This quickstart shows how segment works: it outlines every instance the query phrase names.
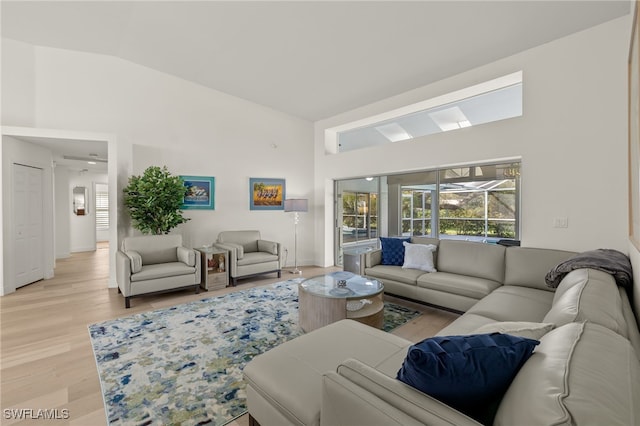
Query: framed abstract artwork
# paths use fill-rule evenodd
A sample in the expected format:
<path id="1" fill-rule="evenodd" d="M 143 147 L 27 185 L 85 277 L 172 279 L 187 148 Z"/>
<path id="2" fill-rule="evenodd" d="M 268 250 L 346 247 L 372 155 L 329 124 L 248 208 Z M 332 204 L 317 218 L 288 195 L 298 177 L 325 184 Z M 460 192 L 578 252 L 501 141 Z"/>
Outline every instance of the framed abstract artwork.
<path id="1" fill-rule="evenodd" d="M 250 178 L 250 210 L 284 210 L 285 190 L 285 179 L 259 178 Z"/>
<path id="2" fill-rule="evenodd" d="M 181 209 L 187 210 L 192 209 L 204 209 L 215 210 L 215 177 L 187 176 L 180 176 L 184 182 L 184 184 L 187 189 L 187 194 L 185 195 Z"/>

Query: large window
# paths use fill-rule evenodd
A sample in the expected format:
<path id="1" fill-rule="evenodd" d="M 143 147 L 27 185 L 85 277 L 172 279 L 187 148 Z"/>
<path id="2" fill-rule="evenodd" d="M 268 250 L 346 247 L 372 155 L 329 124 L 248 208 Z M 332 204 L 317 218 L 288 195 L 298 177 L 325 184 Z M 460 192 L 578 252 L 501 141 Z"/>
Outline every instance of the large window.
<path id="1" fill-rule="evenodd" d="M 401 211 L 402 215 L 401 222 L 403 235 L 432 235 L 432 195 L 433 191 L 428 189 L 413 189 L 403 188 L 401 201 L 402 205 Z"/>
<path id="2" fill-rule="evenodd" d="M 455 238 L 492 241 L 500 239 L 518 239 L 518 211 L 520 163 L 508 163 L 443 169 L 436 172 L 415 173 L 389 178 L 389 182 L 399 182 L 401 196 L 400 208 L 400 235 L 408 236 L 417 235 L 437 236 L 441 238 Z M 391 228 L 390 235 L 396 234 Z"/>
<path id="3" fill-rule="evenodd" d="M 489 242 L 495 242 L 502 239 L 519 239 L 520 219 L 519 201 L 520 197 L 520 162 L 486 164 L 363 178 L 336 181 L 335 265 L 342 265 L 342 256 L 345 250 L 362 250 L 379 247 L 378 236 L 429 236 L 444 239 L 459 239 Z"/>

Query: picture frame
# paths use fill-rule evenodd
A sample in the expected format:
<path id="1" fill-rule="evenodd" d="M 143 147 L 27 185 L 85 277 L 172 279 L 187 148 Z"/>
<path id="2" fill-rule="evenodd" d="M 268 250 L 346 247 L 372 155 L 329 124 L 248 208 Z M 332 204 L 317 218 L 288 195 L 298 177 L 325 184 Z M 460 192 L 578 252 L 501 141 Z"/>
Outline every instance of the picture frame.
<path id="1" fill-rule="evenodd" d="M 628 149 L 628 155 L 629 193 L 628 197 L 629 207 L 629 238 L 632 244 L 640 251 L 640 24 L 638 21 L 638 11 L 639 1 L 634 2 L 634 14 L 631 40 L 629 53 L 628 76 L 628 88 L 629 92 L 628 101 L 628 134 L 629 138 Z"/>
<path id="2" fill-rule="evenodd" d="M 286 194 L 286 184 L 285 179 L 263 178 L 250 178 L 249 192 L 250 202 L 250 210 L 284 210 L 284 202 Z"/>
<path id="3" fill-rule="evenodd" d="M 186 186 L 190 191 L 185 195 L 181 209 L 186 210 L 202 209 L 211 210 L 215 210 L 215 177 L 191 176 L 180 176 Z"/>

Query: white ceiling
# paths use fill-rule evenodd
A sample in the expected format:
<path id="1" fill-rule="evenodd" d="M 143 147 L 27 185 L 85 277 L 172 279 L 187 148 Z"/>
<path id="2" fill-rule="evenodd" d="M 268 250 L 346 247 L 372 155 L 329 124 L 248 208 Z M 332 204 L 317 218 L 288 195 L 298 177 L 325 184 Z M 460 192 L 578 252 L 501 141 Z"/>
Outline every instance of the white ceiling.
<path id="1" fill-rule="evenodd" d="M 422 86 L 624 15 L 630 12 L 629 0 L 495 1 L 282 1 L 56 1 L 1 0 L 1 36 L 33 44 L 116 56 L 311 121 L 316 121 Z M 53 150 L 58 164 L 71 165 L 74 169 L 94 168 L 84 162 L 71 162 L 61 158 L 62 154 L 84 156 L 93 153 L 106 156 L 106 142 L 91 147 L 86 141 L 32 140 Z"/>
<path id="2" fill-rule="evenodd" d="M 630 0 L 494 1 L 286 1 L 282 2 L 262 1 L 18 1 L 2 0 L 2 36 L 39 45 L 112 55 L 152 68 L 312 121 L 324 118 L 425 85 L 629 13 Z"/>

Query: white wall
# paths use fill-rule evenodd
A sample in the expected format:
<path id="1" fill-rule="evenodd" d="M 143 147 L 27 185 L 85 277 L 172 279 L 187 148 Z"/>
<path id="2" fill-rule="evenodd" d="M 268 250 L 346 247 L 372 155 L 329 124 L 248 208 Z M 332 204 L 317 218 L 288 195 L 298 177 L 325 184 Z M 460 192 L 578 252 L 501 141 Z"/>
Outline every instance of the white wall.
<path id="1" fill-rule="evenodd" d="M 333 212 L 329 200 L 331 179 L 428 169 L 449 165 L 518 158 L 522 160 L 522 242 L 523 246 L 544 247 L 580 251 L 604 247 L 627 251 L 627 60 L 631 22 L 627 16 L 521 53 L 425 87 L 315 123 L 315 166 L 317 263 L 325 266 L 332 263 L 332 238 Z M 490 80 L 520 70 L 524 72 L 523 91 L 524 113 L 522 117 L 367 149 L 335 154 L 325 154 L 325 130 Z M 552 228 L 553 217 L 568 217 L 569 228 Z"/>
<path id="2" fill-rule="evenodd" d="M 13 40 L 2 38 L 1 46 L 2 72 L 1 80 L 2 94 L 2 116 L 2 125 L 25 126 L 34 126 L 35 115 L 35 55 L 33 46 Z"/>
<path id="3" fill-rule="evenodd" d="M 79 130 L 115 134 L 119 150 L 132 152 L 131 164 L 117 163 L 118 203 L 122 202 L 121 191 L 131 173 L 141 174 L 148 165 L 166 165 L 172 173 L 181 175 L 212 176 L 216 177 L 216 209 L 212 211 L 185 211 L 191 221 L 178 227 L 174 232 L 181 233 L 186 244 L 194 247 L 214 241 L 219 231 L 233 229 L 260 229 L 264 238 L 281 241 L 293 253 L 293 217 L 280 211 L 249 211 L 249 177 L 285 178 L 287 197 L 305 197 L 312 200 L 313 176 L 313 128 L 311 123 L 117 58 L 43 47 L 20 46 L 23 52 L 33 49 L 34 60 L 25 60 L 26 54 L 6 54 L 16 70 L 23 68 L 34 76 L 34 117 L 28 117 L 28 108 L 3 113 L 3 118 L 24 122 L 33 122 L 35 127 Z M 314 261 L 313 214 L 306 214 L 299 227 L 298 265 L 310 264 Z M 13 102 L 3 94 L 3 106 L 10 109 Z M 121 207 L 117 212 L 123 224 L 128 220 Z M 135 232 L 118 230 L 118 239 Z M 288 265 L 294 264 L 290 254 Z"/>
<path id="4" fill-rule="evenodd" d="M 70 172 L 68 168 L 63 166 L 56 166 L 54 170 L 54 193 L 55 223 L 54 227 L 55 243 L 55 259 L 69 258 L 71 252 L 71 219 L 69 213 L 70 206 L 72 205 L 72 199 L 68 189 Z"/>

